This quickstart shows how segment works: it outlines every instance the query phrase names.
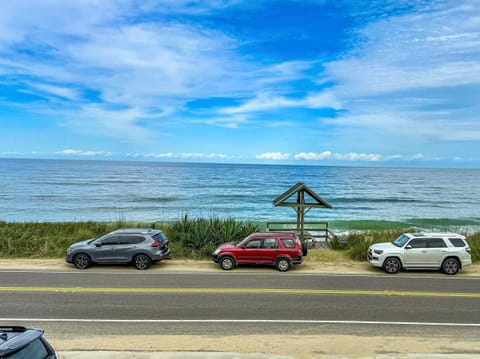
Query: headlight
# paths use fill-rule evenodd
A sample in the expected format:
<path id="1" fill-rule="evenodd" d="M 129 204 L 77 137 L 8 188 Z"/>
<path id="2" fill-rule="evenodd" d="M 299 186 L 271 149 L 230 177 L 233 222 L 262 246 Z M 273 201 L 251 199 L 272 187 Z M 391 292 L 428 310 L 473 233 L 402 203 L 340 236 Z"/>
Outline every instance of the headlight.
<path id="1" fill-rule="evenodd" d="M 213 253 L 213 255 L 218 255 L 220 253 L 220 249 L 218 247 Z"/>
<path id="2" fill-rule="evenodd" d="M 383 250 L 378 249 L 374 249 L 374 253 L 379 255 L 383 253 Z"/>

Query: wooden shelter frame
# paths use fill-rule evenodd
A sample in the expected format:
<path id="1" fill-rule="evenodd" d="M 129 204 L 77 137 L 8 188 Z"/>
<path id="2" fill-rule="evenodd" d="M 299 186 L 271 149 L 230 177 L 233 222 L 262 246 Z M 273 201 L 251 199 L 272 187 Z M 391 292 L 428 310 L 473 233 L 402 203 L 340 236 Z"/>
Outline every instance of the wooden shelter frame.
<path id="1" fill-rule="evenodd" d="M 305 215 L 313 208 L 332 208 L 332 205 L 316 193 L 305 184 L 301 182 L 299 182 L 293 186 L 274 200 L 273 205 L 277 207 L 290 207 L 294 209 L 297 215 L 296 224 L 296 230 L 302 240 L 305 238 Z M 291 197 L 295 197 L 295 201 L 290 201 Z M 328 223 L 325 230 L 328 232 Z"/>

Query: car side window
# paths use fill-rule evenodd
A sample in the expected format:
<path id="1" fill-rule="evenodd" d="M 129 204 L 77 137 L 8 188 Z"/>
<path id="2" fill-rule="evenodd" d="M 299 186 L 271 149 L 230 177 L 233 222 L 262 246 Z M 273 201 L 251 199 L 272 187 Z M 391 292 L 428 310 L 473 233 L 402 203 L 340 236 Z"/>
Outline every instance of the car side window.
<path id="1" fill-rule="evenodd" d="M 429 238 L 427 242 L 429 248 L 442 248 L 447 247 L 443 239 L 441 238 Z"/>
<path id="2" fill-rule="evenodd" d="M 108 237 L 103 239 L 102 241 L 102 245 L 115 245 L 119 243 L 119 238 L 116 236 L 110 236 Z"/>
<path id="3" fill-rule="evenodd" d="M 293 239 L 282 238 L 281 240 L 285 248 L 295 248 L 295 244 Z"/>
<path id="4" fill-rule="evenodd" d="M 137 244 L 145 240 L 146 239 L 142 236 L 134 235 L 128 235 L 124 236 L 120 236 L 120 244 Z"/>
<path id="5" fill-rule="evenodd" d="M 245 246 L 245 248 L 249 248 L 250 249 L 255 248 L 259 248 L 260 246 L 261 239 L 251 239 Z"/>
<path id="6" fill-rule="evenodd" d="M 264 238 L 262 244 L 261 248 L 272 249 L 276 248 L 278 247 L 276 238 Z"/>
<path id="7" fill-rule="evenodd" d="M 425 238 L 417 238 L 413 239 L 407 244 L 411 246 L 411 248 L 427 248 L 427 242 Z"/>

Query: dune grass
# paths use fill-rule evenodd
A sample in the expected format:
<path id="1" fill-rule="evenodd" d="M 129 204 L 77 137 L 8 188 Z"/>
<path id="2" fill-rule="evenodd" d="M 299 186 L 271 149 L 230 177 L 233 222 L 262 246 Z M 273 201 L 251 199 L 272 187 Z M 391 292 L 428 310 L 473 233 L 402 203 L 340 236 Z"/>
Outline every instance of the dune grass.
<path id="1" fill-rule="evenodd" d="M 4 222 L 0 221 L 0 257 L 13 257 L 54 258 L 63 257 L 68 246 L 75 242 L 92 238 L 96 238 L 116 229 L 129 227 L 162 229 L 169 239 L 172 255 L 176 258 L 203 259 L 208 258 L 213 250 L 221 243 L 239 240 L 254 232 L 264 230 L 264 223 L 238 221 L 232 218 L 220 219 L 215 217 L 207 219 L 190 218 L 186 215 L 175 222 L 132 222 L 121 220 L 112 223 L 100 222 L 63 222 L 59 223 L 47 222 L 15 223 Z M 333 240 L 331 244 L 333 250 L 310 250 L 309 259 L 317 261 L 336 262 L 351 260 L 362 261 L 366 259 L 367 247 L 374 243 L 391 241 L 406 231 L 414 231 L 400 226 L 398 222 L 386 222 L 372 223 L 368 221 L 352 221 L 351 223 L 343 222 L 345 228 L 354 229 L 350 231 L 339 240 Z M 466 236 L 472 251 L 472 260 L 480 263 L 480 231 L 472 234 L 459 232 Z M 338 221 L 334 223 L 337 228 Z"/>

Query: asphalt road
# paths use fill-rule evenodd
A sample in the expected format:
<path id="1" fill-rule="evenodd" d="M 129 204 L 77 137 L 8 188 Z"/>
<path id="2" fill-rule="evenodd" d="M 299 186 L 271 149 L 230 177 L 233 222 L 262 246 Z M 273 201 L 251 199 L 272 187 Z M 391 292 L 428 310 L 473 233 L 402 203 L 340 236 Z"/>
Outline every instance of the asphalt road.
<path id="1" fill-rule="evenodd" d="M 389 276 L 291 274 L 259 269 L 251 272 L 187 273 L 174 273 L 142 272 L 123 269 L 114 270 L 100 268 L 96 270 L 56 272 L 52 271 L 0 271 L 0 322 L 6 324 L 38 326 L 47 329 L 50 335 L 65 338 L 80 333 L 126 334 L 134 332 L 154 331 L 158 334 L 164 331 L 170 334 L 249 334 L 275 332 L 302 334 L 348 333 L 361 334 L 367 327 L 370 335 L 400 334 L 406 331 L 438 336 L 457 335 L 473 338 L 480 338 L 480 278 L 466 278 L 424 274 Z"/>

